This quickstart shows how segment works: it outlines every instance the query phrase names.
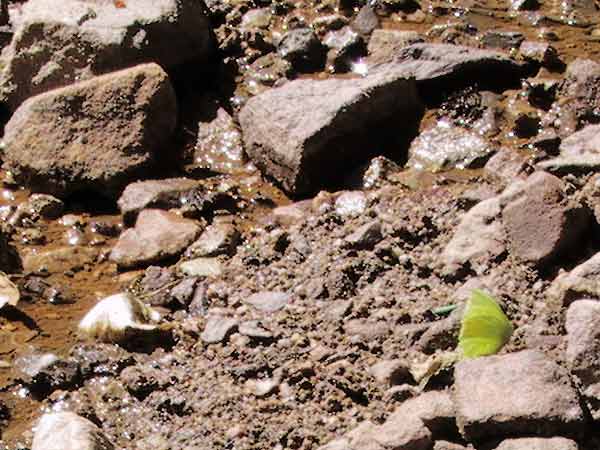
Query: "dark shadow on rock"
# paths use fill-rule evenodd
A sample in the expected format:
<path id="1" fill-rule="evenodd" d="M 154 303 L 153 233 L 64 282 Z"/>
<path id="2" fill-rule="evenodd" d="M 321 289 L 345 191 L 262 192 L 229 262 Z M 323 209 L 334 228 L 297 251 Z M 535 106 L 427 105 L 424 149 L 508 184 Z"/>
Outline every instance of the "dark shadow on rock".
<path id="1" fill-rule="evenodd" d="M 153 332 L 140 334 L 133 332 L 119 343 L 122 348 L 133 353 L 139 353 L 150 354 L 157 349 L 161 348 L 168 352 L 172 350 L 176 342 L 171 330 L 167 330 L 158 328 Z"/>
<path id="2" fill-rule="evenodd" d="M 33 330 L 42 331 L 38 325 L 35 320 L 22 311 L 10 305 L 6 305 L 0 309 L 0 315 L 6 319 L 11 322 L 20 322 L 25 325 L 28 329 Z"/>
<path id="3" fill-rule="evenodd" d="M 417 81 L 418 90 L 421 97 L 428 107 L 437 107 L 451 95 L 455 92 L 475 85 L 480 90 L 485 90 L 499 93 L 511 89 L 520 89 L 523 79 L 534 76 L 540 68 L 533 64 L 525 64 L 519 71 L 502 61 L 487 61 L 484 65 L 479 62 L 466 62 L 454 73 L 436 78 Z"/>

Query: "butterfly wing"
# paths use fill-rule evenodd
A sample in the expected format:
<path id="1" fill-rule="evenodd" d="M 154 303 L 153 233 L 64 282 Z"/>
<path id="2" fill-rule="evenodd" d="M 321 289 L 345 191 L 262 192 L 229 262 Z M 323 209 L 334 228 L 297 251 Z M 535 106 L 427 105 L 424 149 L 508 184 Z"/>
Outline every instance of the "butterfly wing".
<path id="1" fill-rule="evenodd" d="M 471 358 L 489 355 L 497 353 L 508 340 L 513 331 L 513 327 L 499 306 L 490 296 L 479 290 L 474 290 L 465 310 L 461 326 L 459 337 L 459 347 L 464 357 Z"/>

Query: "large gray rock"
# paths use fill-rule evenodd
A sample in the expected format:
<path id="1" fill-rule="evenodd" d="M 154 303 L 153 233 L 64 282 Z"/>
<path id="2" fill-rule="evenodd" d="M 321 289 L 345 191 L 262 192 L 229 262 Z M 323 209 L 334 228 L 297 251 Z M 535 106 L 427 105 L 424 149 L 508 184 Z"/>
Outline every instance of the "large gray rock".
<path id="1" fill-rule="evenodd" d="M 577 392 L 572 385 L 567 371 L 539 351 L 526 350 L 511 354 L 478 358 L 460 361 L 455 367 L 454 397 L 457 414 L 457 422 L 462 433 L 469 440 L 491 439 L 495 437 L 508 437 L 521 434 L 528 434 L 541 437 L 558 435 L 577 436 L 584 428 L 584 414 L 581 408 Z"/>
<path id="2" fill-rule="evenodd" d="M 457 227 L 452 238 L 443 251 L 441 260 L 447 273 L 454 273 L 467 264 L 478 273 L 483 273 L 492 261 L 506 251 L 522 261 L 541 267 L 556 260 L 556 258 L 568 253 L 583 238 L 591 223 L 589 210 L 577 201 L 569 200 L 564 192 L 565 186 L 559 178 L 541 171 L 533 174 L 524 180 L 515 179 L 502 193 L 479 203 L 466 213 Z"/>
<path id="3" fill-rule="evenodd" d="M 507 203 L 502 212 L 502 217 L 508 240 L 508 245 L 510 253 L 522 260 L 541 266 L 554 259 L 578 244 L 579 241 L 590 225 L 590 215 L 587 210 L 575 205 L 570 205 L 564 193 L 565 186 L 560 179 L 545 172 L 536 172 L 527 178 L 521 187 L 519 195 Z"/>
<path id="4" fill-rule="evenodd" d="M 579 447 L 575 441 L 561 437 L 553 437 L 551 438 L 527 438 L 507 439 L 500 443 L 501 444 L 494 449 L 496 450 L 578 450 Z"/>
<path id="5" fill-rule="evenodd" d="M 528 75 L 530 71 L 528 65 L 513 60 L 506 54 L 500 52 L 479 49 L 472 47 L 448 44 L 416 43 L 399 50 L 388 59 L 393 61 L 396 71 L 405 75 L 415 77 L 421 93 L 426 100 L 433 99 L 441 92 L 447 92 L 449 88 L 457 88 L 476 84 L 483 89 L 493 89 L 520 85 L 520 80 Z M 375 64 L 374 71 L 379 69 Z"/>
<path id="6" fill-rule="evenodd" d="M 32 445 L 32 450 L 113 450 L 114 447 L 99 428 L 95 424 L 84 418 L 74 413 L 68 412 L 59 412 L 44 414 L 37 425 Z"/>
<path id="7" fill-rule="evenodd" d="M 31 0 L 24 5 L 12 42 L 3 55 L 3 69 L 0 75 L 0 98 L 13 110 L 28 97 L 98 75 L 144 62 L 155 62 L 168 69 L 187 62 L 207 59 L 213 47 L 209 22 L 205 15 L 203 2 L 194 0 L 127 0 L 121 9 L 111 0 Z"/>
<path id="8" fill-rule="evenodd" d="M 342 176 L 346 168 L 364 162 L 374 155 L 368 149 L 378 147 L 372 139 L 372 128 L 377 128 L 377 135 L 389 144 L 404 133 L 413 134 L 417 123 L 421 117 L 423 109 L 418 98 L 414 82 L 382 69 L 377 73 L 361 79 L 298 80 L 287 83 L 282 87 L 270 90 L 250 99 L 241 111 L 239 117 L 247 154 L 265 174 L 274 178 L 291 194 L 310 194 L 332 182 L 334 178 Z"/>
<path id="9" fill-rule="evenodd" d="M 30 186 L 35 190 L 61 196 L 84 190 L 94 191 L 103 195 L 116 195 L 132 177 L 140 176 L 153 165 L 162 146 L 170 137 L 176 125 L 177 109 L 175 94 L 166 73 L 157 64 L 146 64 L 105 75 L 36 96 L 22 104 L 5 127 L 4 167 L 12 172 L 16 181 Z"/>
<path id="10" fill-rule="evenodd" d="M 117 243 L 111 252 L 110 257 L 121 268 L 130 268 L 150 264 L 176 256 L 184 251 L 187 246 L 199 235 L 202 229 L 195 221 L 183 218 L 173 213 L 160 210 L 149 209 L 143 211 L 139 214 L 134 228 L 128 229 L 121 234 Z"/>

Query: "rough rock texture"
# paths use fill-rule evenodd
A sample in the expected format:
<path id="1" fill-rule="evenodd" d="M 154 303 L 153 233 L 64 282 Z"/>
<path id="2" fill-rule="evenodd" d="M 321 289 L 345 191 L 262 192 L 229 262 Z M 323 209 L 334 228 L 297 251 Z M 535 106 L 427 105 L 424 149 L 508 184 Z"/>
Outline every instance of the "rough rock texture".
<path id="1" fill-rule="evenodd" d="M 162 146 L 171 135 L 176 125 L 177 109 L 174 91 L 165 72 L 157 64 L 147 64 L 105 75 L 36 96 L 22 104 L 5 127 L 5 143 L 4 166 L 12 172 L 16 180 L 37 190 L 60 196 L 83 190 L 91 190 L 103 195 L 116 195 L 132 177 L 138 176 L 153 165 Z"/>
<path id="2" fill-rule="evenodd" d="M 584 423 L 584 415 L 580 405 L 577 392 L 571 384 L 568 372 L 542 353 L 534 350 L 525 350 L 520 352 L 499 356 L 493 356 L 461 361 L 455 367 L 454 397 L 457 413 L 457 422 L 462 433 L 470 440 L 477 440 L 521 434 L 531 434 L 536 436 L 577 435 L 582 431 Z"/>
<path id="3" fill-rule="evenodd" d="M 295 69 L 301 72 L 310 72 L 318 70 L 322 68 L 325 61 L 325 49 L 318 38 L 310 28 L 299 28 L 287 32 L 282 38 L 277 49 L 280 56 L 284 59 L 290 62 Z"/>
<path id="4" fill-rule="evenodd" d="M 565 326 L 567 333 L 566 361 L 572 373 L 578 377 L 583 387 L 583 397 L 590 397 L 588 406 L 593 417 L 597 419 L 600 415 L 600 365 L 597 357 L 600 347 L 600 301 L 587 299 L 574 301 L 567 310 Z"/>
<path id="5" fill-rule="evenodd" d="M 560 148 L 560 156 L 541 162 L 537 165 L 541 168 L 561 173 L 567 172 L 588 171 L 594 170 L 600 167 L 600 125 L 589 125 L 584 128 L 563 139 Z"/>
<path id="6" fill-rule="evenodd" d="M 516 152 L 506 149 L 501 149 L 489 159 L 484 168 L 485 173 L 506 181 L 511 181 L 517 178 L 526 178 L 528 167 L 527 160 L 522 156 Z"/>
<path id="7" fill-rule="evenodd" d="M 482 89 L 491 89 L 518 85 L 520 79 L 526 76 L 529 72 L 527 65 L 512 60 L 505 54 L 498 52 L 457 45 L 446 44 L 416 43 L 403 48 L 395 55 L 393 59 L 396 70 L 406 76 L 415 76 L 420 92 L 426 100 L 434 100 L 442 88 L 447 92 L 449 88 L 457 88 L 477 84 Z"/>
<path id="8" fill-rule="evenodd" d="M 235 253 L 235 249 L 239 242 L 241 237 L 239 231 L 232 224 L 224 223 L 213 223 L 206 228 L 196 241 L 189 246 L 185 253 L 185 258 L 208 257 L 222 255 L 231 255 Z"/>
<path id="9" fill-rule="evenodd" d="M 338 178 L 344 172 L 343 168 L 366 160 L 373 155 L 365 150 L 363 137 L 371 127 L 379 127 L 380 134 L 396 141 L 401 133 L 414 134 L 414 124 L 420 120 L 422 107 L 417 97 L 414 82 L 397 76 L 393 72 L 382 70 L 377 74 L 361 79 L 299 80 L 287 83 L 283 87 L 268 91 L 249 100 L 239 114 L 246 150 L 251 159 L 268 175 L 274 178 L 291 194 L 309 194 L 332 182 L 336 174 L 329 169 L 337 166 Z M 392 136 L 388 135 L 385 131 L 391 120 L 396 125 Z M 398 129 L 398 123 L 404 124 Z"/>
<path id="10" fill-rule="evenodd" d="M 246 299 L 246 303 L 252 306 L 257 310 L 268 313 L 272 313 L 282 309 L 293 300 L 290 294 L 284 292 L 272 291 L 263 291 L 252 295 Z"/>
<path id="11" fill-rule="evenodd" d="M 505 440 L 496 447 L 495 450 L 578 450 L 579 447 L 575 441 L 561 437 L 554 437 L 550 438 L 527 438 L 509 439 Z"/>
<path id="12" fill-rule="evenodd" d="M 157 262 L 178 255 L 200 234 L 201 228 L 195 221 L 183 218 L 173 213 L 159 210 L 148 209 L 143 211 L 139 214 L 134 228 L 130 228 L 122 233 L 117 243 L 111 252 L 110 257 L 121 268 L 128 268 Z"/>
<path id="13" fill-rule="evenodd" d="M 396 55 L 400 53 L 401 49 L 409 45 L 422 42 L 424 37 L 414 31 L 393 30 L 385 29 L 375 29 L 372 34 L 368 44 L 368 50 L 369 56 L 368 61 L 372 64 L 379 64 L 392 61 Z"/>
<path id="14" fill-rule="evenodd" d="M 408 417 L 413 416 L 419 418 L 432 433 L 436 437 L 454 437 L 458 435 L 455 418 L 455 411 L 453 399 L 447 391 L 429 391 L 402 403 L 388 418 L 386 423 L 400 423 Z"/>
<path id="15" fill-rule="evenodd" d="M 117 202 L 120 210 L 126 221 L 133 221 L 139 212 L 146 208 L 167 209 L 181 207 L 181 198 L 194 192 L 201 185 L 198 181 L 186 178 L 172 178 L 160 180 L 148 180 L 136 182 L 128 185 L 124 190 Z"/>
<path id="16" fill-rule="evenodd" d="M 589 59 L 577 58 L 569 64 L 565 73 L 565 79 L 561 84 L 558 93 L 558 97 L 554 103 L 552 108 L 544 118 L 544 123 L 552 126 L 561 137 L 567 137 L 576 130 L 590 123 L 597 123 L 600 116 L 600 97 L 597 87 L 600 80 L 600 63 Z"/>
<path id="17" fill-rule="evenodd" d="M 337 439 L 324 446 L 321 447 L 317 450 L 381 450 L 392 449 L 415 450 L 426 450 L 431 448 L 433 443 L 429 431 L 419 419 L 413 416 L 409 416 L 405 418 L 395 417 L 378 426 L 368 421 L 363 422 L 356 428 L 347 433 L 343 438 Z"/>
<path id="18" fill-rule="evenodd" d="M 565 186 L 559 178 L 544 172 L 536 172 L 530 176 L 520 188 L 521 195 L 506 204 L 502 213 L 502 219 L 507 233 L 508 243 L 510 253 L 525 261 L 541 265 L 558 256 L 563 252 L 570 250 L 577 245 L 590 223 L 588 211 L 580 207 L 568 205 L 564 192 Z"/>
<path id="19" fill-rule="evenodd" d="M 505 234 L 500 218 L 501 212 L 501 207 L 499 199 L 495 197 L 479 203 L 466 213 L 459 224 L 453 237 L 443 251 L 441 258 L 447 272 L 455 272 L 466 264 L 478 272 L 484 271 L 490 260 L 499 256 L 506 251 L 504 240 Z"/>
<path id="20" fill-rule="evenodd" d="M 600 252 L 594 255 L 568 272 L 562 272 L 556 277 L 547 291 L 547 295 L 549 299 L 567 305 L 578 299 L 591 298 L 600 298 Z"/>
<path id="21" fill-rule="evenodd" d="M 87 1 L 83 0 L 33 0 L 25 3 L 11 44 L 3 55 L 4 66 L 0 78 L 0 97 L 13 110 L 28 97 L 87 78 L 144 62 L 155 62 L 166 68 L 171 68 L 182 63 L 207 59 L 213 47 L 209 22 L 204 13 L 203 3 L 192 0 L 127 0 L 126 7 L 119 8 L 117 2 L 106 0 Z"/>
<path id="22" fill-rule="evenodd" d="M 70 412 L 60 412 L 58 413 L 48 413 L 43 416 L 37 426 L 32 445 L 32 450 L 113 450 L 114 447 L 95 424 L 82 417 Z"/>

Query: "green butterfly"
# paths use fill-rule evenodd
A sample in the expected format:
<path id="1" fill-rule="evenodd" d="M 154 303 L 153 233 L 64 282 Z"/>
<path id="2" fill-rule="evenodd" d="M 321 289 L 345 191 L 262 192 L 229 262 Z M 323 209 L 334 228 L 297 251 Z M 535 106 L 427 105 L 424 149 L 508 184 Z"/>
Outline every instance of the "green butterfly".
<path id="1" fill-rule="evenodd" d="M 493 298 L 484 292 L 478 289 L 474 289 L 468 302 L 465 309 L 460 330 L 458 348 L 463 357 L 468 358 L 475 358 L 481 356 L 491 355 L 497 353 L 509 339 L 513 331 L 512 325 L 500 307 Z"/>

